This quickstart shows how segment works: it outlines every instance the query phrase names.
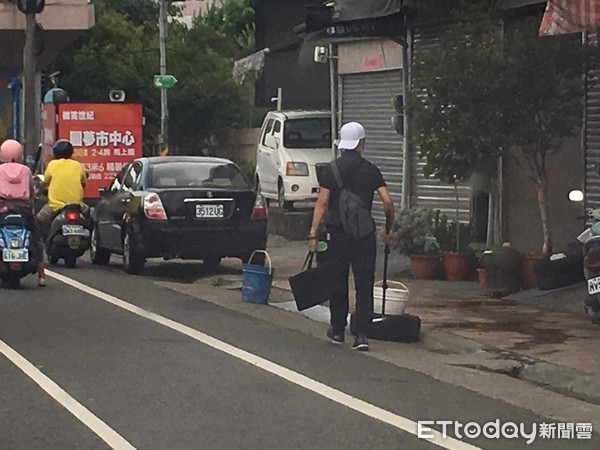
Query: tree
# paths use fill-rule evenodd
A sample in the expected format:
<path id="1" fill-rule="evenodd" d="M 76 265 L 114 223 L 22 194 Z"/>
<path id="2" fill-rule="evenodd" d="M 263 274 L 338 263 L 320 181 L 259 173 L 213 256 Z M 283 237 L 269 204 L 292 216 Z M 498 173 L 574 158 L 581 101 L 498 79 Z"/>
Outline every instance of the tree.
<path id="1" fill-rule="evenodd" d="M 170 49 L 171 61 L 170 70 L 179 79 L 178 88 L 171 91 L 171 126 L 173 143 L 187 153 L 199 154 L 203 151 L 210 152 L 215 140 L 223 140 L 226 129 L 241 122 L 244 102 L 241 87 L 234 83 L 232 76 L 233 59 L 221 55 L 234 51 L 233 44 L 217 31 L 202 23 L 197 22 L 192 29 L 187 32 L 184 39 L 174 42 Z"/>
<path id="2" fill-rule="evenodd" d="M 206 14 L 200 17 L 198 22 L 210 27 L 222 34 L 233 39 L 237 47 L 235 54 L 232 54 L 233 57 L 242 57 L 252 53 L 255 49 L 255 42 L 254 38 L 255 34 L 255 15 L 253 7 L 253 0 L 226 0 L 219 4 L 213 3 L 209 8 Z"/>
<path id="3" fill-rule="evenodd" d="M 101 16 L 107 11 L 111 11 L 125 16 L 128 21 L 136 26 L 142 26 L 147 30 L 151 32 L 158 32 L 158 22 L 160 6 L 158 2 L 153 0 L 92 0 L 95 6 L 97 15 Z"/>
<path id="4" fill-rule="evenodd" d="M 411 101 L 412 119 L 415 141 L 426 161 L 425 173 L 449 182 L 455 179 L 466 180 L 476 172 L 481 172 L 492 178 L 497 156 L 511 157 L 535 183 L 543 231 L 543 253 L 552 252 L 552 234 L 549 224 L 548 184 L 546 169 L 546 160 L 559 149 L 562 140 L 573 135 L 581 120 L 582 97 L 581 74 L 586 53 L 578 40 L 572 36 L 538 38 L 539 17 L 505 22 L 493 1 L 489 8 L 470 4 L 459 9 L 454 24 L 440 40 L 438 48 L 431 51 L 420 66 L 416 67 L 416 79 L 421 81 Z"/>
<path id="5" fill-rule="evenodd" d="M 223 135 L 224 130 L 241 123 L 245 104 L 241 88 L 232 82 L 233 60 L 248 51 L 247 30 L 252 28 L 254 16 L 250 1 L 226 0 L 222 5 L 213 7 L 207 17 L 198 17 L 190 30 L 175 20 L 169 24 L 168 57 L 168 71 L 180 81 L 169 93 L 171 141 L 183 153 L 198 154 L 211 146 L 215 139 Z M 153 85 L 153 77 L 159 71 L 158 6 L 154 0 L 94 0 L 97 15 L 96 26 L 85 33 L 56 63 L 54 69 L 61 72 L 61 84 L 69 93 L 72 100 L 93 102 L 106 101 L 111 88 L 126 90 L 128 101 L 143 102 L 146 119 L 145 142 L 152 146 L 160 131 L 160 93 Z M 178 15 L 178 9 L 172 8 L 171 15 Z"/>
<path id="6" fill-rule="evenodd" d="M 144 113 L 146 117 L 146 126 L 144 132 L 144 141 L 151 145 L 159 131 L 160 119 L 160 103 L 159 94 L 152 86 L 152 77 L 159 65 L 158 44 L 158 37 L 151 24 L 159 20 L 153 0 L 131 0 L 123 2 L 112 0 L 93 0 L 96 7 L 96 25 L 80 37 L 69 50 L 63 52 L 52 68 L 61 72 L 61 85 L 69 94 L 72 100 L 82 102 L 102 102 L 108 100 L 109 90 L 122 89 L 126 91 L 128 101 L 140 101 L 144 106 Z"/>

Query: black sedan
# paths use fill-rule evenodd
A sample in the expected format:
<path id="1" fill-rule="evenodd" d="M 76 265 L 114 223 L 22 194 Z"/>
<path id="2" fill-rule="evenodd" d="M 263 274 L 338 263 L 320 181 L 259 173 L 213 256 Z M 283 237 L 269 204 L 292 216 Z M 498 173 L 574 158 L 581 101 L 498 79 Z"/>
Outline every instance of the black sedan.
<path id="1" fill-rule="evenodd" d="M 107 265 L 112 253 L 123 255 L 124 268 L 127 273 L 141 273 L 147 258 L 182 259 L 202 260 L 209 265 L 218 265 L 223 257 L 239 258 L 246 262 L 254 250 L 264 250 L 267 242 L 267 211 L 265 202 L 235 164 L 228 160 L 208 157 L 154 157 L 134 160 L 119 173 L 109 188 L 100 189 L 101 199 L 93 211 L 93 227 L 91 247 L 91 259 L 94 264 Z"/>

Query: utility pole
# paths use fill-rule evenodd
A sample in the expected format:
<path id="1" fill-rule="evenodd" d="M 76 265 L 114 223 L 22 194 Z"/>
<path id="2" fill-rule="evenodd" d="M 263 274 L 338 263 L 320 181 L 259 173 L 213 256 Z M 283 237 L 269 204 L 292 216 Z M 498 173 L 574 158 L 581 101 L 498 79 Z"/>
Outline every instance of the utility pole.
<path id="1" fill-rule="evenodd" d="M 167 64 L 166 52 L 167 34 L 168 4 L 167 0 L 161 0 L 160 5 L 159 30 L 160 48 L 160 75 L 164 77 L 167 73 Z M 168 108 L 168 98 L 167 89 L 161 89 L 161 136 L 160 143 L 162 146 L 161 151 L 169 146 L 168 131 L 168 121 L 169 117 Z"/>
<path id="2" fill-rule="evenodd" d="M 24 145 L 24 151 L 25 155 L 33 155 L 36 153 L 40 137 L 40 131 L 36 127 L 37 122 L 36 117 L 39 107 L 36 103 L 36 72 L 37 68 L 36 59 L 36 45 L 35 41 L 36 31 L 36 12 L 34 6 L 26 12 L 25 43 L 23 54 L 24 104 L 24 125 L 23 129 Z M 30 1 L 29 5 L 33 6 Z"/>
<path id="3" fill-rule="evenodd" d="M 331 137 L 332 159 L 337 159 L 338 153 L 335 141 L 337 136 L 337 126 L 336 119 L 337 115 L 336 80 L 335 73 L 336 75 L 336 57 L 335 52 L 336 46 L 333 44 L 329 44 L 329 52 L 328 56 L 329 64 L 330 86 L 330 97 L 331 119 Z"/>

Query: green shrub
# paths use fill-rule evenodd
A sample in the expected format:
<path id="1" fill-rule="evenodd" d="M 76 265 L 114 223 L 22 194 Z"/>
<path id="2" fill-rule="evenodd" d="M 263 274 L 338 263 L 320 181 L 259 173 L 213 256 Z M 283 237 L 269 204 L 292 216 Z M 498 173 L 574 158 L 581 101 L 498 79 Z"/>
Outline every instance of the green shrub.
<path id="1" fill-rule="evenodd" d="M 392 247 L 399 250 L 403 254 L 407 256 L 418 254 L 431 253 L 438 253 L 438 247 L 435 238 L 432 234 L 433 226 L 433 214 L 430 209 L 423 207 L 418 207 L 400 210 L 397 216 L 394 226 L 394 238 L 392 243 Z"/>

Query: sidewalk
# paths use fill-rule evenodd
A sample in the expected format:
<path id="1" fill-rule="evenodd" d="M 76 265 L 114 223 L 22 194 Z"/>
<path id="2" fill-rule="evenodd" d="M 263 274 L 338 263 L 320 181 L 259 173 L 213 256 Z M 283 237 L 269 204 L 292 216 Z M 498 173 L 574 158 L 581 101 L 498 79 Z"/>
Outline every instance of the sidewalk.
<path id="1" fill-rule="evenodd" d="M 600 326 L 592 325 L 582 312 L 583 287 L 577 286 L 559 294 L 534 291 L 523 292 L 505 299 L 491 299 L 481 294 L 477 283 L 427 280 L 400 279 L 395 275 L 407 267 L 408 261 L 396 257 L 390 265 L 390 278 L 405 283 L 411 292 L 411 299 L 406 312 L 421 317 L 423 334 L 450 335 L 471 341 L 487 352 L 497 355 L 496 362 L 486 356 L 482 362 L 473 354 L 458 364 L 507 374 L 595 403 L 600 403 L 600 358 L 595 357 L 600 345 Z M 305 242 L 289 242 L 275 236 L 270 238 L 268 250 L 275 269 L 271 305 L 296 312 L 287 277 L 300 272 L 307 250 Z M 328 309 L 322 306 L 304 312 L 305 316 L 321 322 L 328 322 Z M 453 347 L 455 339 L 447 339 L 445 346 L 435 351 L 459 354 Z M 570 296 L 571 305 L 561 305 L 566 296 Z M 354 305 L 351 297 L 351 311 Z"/>

